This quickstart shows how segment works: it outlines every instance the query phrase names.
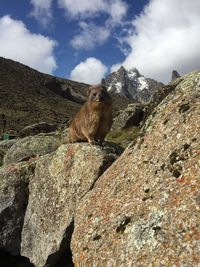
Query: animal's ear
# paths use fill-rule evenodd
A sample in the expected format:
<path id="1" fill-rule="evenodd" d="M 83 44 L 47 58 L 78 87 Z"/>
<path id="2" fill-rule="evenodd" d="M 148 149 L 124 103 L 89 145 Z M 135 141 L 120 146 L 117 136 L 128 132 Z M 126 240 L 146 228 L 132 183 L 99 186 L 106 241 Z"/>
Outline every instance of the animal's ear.
<path id="1" fill-rule="evenodd" d="M 87 97 L 89 97 L 92 89 L 92 87 L 89 87 L 87 90 Z"/>
<path id="2" fill-rule="evenodd" d="M 109 92 L 107 91 L 107 87 L 105 85 L 101 85 L 102 88 L 105 93 Z"/>

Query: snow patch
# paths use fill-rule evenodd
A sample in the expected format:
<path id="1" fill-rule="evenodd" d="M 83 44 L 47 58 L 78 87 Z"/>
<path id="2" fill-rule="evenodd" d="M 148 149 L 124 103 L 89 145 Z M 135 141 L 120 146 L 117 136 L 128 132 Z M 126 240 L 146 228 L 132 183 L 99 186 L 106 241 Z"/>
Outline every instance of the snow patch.
<path id="1" fill-rule="evenodd" d="M 130 80 L 134 80 L 137 79 L 137 75 L 136 72 L 127 72 L 128 77 Z"/>
<path id="2" fill-rule="evenodd" d="M 121 93 L 122 89 L 122 83 L 120 82 L 118 82 L 115 84 L 116 90 L 117 93 Z"/>
<path id="3" fill-rule="evenodd" d="M 138 80 L 139 84 L 137 89 L 140 91 L 142 91 L 144 89 L 148 89 L 149 87 L 149 86 L 146 80 L 143 76 L 139 77 L 138 76 Z"/>

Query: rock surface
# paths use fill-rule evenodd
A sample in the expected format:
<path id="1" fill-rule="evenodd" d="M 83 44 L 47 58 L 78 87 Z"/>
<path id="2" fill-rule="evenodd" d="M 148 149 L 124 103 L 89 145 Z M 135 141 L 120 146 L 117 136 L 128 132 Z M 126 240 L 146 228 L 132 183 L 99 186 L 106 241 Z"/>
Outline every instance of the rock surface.
<path id="1" fill-rule="evenodd" d="M 122 267 L 131 266 L 199 266 L 200 262 L 200 180 L 200 140 L 199 136 L 200 130 L 200 86 L 200 72 L 195 72 L 181 78 L 175 90 L 164 99 L 147 120 L 143 129 L 143 135 L 138 138 L 136 142 L 129 146 L 122 155 L 97 181 L 91 193 L 85 196 L 78 207 L 75 218 L 75 228 L 72 238 L 72 253 L 75 266 L 118 266 Z"/>
<path id="2" fill-rule="evenodd" d="M 32 158 L 50 153 L 54 151 L 58 148 L 60 144 L 60 140 L 53 134 L 38 134 L 40 135 L 26 137 L 22 139 L 20 139 L 14 144 L 11 147 L 6 153 L 4 157 L 3 162 L 5 165 L 11 163 L 25 161 L 27 161 Z"/>
<path id="3" fill-rule="evenodd" d="M 0 248 L 5 250 L 13 255 L 19 255 L 20 253 L 21 235 L 26 207 L 28 203 L 28 186 L 29 180 L 32 176 L 34 171 L 34 164 L 22 163 L 18 164 L 14 164 L 8 165 L 3 168 L 0 168 Z"/>
<path id="4" fill-rule="evenodd" d="M 6 165 L 0 168 L 0 266 L 7 267 L 27 267 L 31 266 L 40 267 L 61 267 L 76 266 L 90 267 L 97 266 L 123 267 L 132 266 L 200 266 L 200 178 L 200 72 L 194 72 L 179 78 L 166 86 L 155 102 L 145 108 L 144 124 L 141 131 L 121 156 L 116 160 L 120 150 L 108 144 L 102 147 L 90 145 L 83 143 L 61 145 L 67 138 L 67 129 L 62 133 L 50 135 L 39 134 L 33 137 L 28 137 L 18 141 L 8 150 Z M 120 127 L 124 127 L 122 118 Z"/>
<path id="5" fill-rule="evenodd" d="M 172 73 L 171 81 L 173 81 L 178 78 L 182 76 L 175 70 L 173 70 Z"/>
<path id="6" fill-rule="evenodd" d="M 54 153 L 41 157 L 38 161 L 36 165 L 35 175 L 31 181 L 29 187 L 30 193 L 28 206 L 26 212 L 22 235 L 21 254 L 27 258 L 38 267 L 47 266 L 52 266 L 64 252 L 69 252 L 69 248 L 74 221 L 74 216 L 79 202 L 89 190 L 93 188 L 95 182 L 98 178 L 112 163 L 117 157 L 115 148 L 109 147 L 105 147 L 91 146 L 87 144 L 69 144 L 60 146 L 58 150 Z M 66 265 L 72 259 L 66 257 Z"/>
<path id="7" fill-rule="evenodd" d="M 139 126 L 144 117 L 144 106 L 137 104 L 129 104 L 126 109 L 123 110 L 119 112 L 118 116 L 115 117 L 114 120 L 111 130 L 112 131 L 117 131 L 122 129 L 127 128 L 134 126 Z"/>
<path id="8" fill-rule="evenodd" d="M 40 133 L 48 133 L 53 132 L 57 129 L 57 125 L 56 124 L 52 124 L 45 122 L 42 122 L 38 123 L 24 127 L 20 132 L 19 135 L 21 138 L 28 136 L 34 136 Z"/>
<path id="9" fill-rule="evenodd" d="M 11 147 L 14 143 L 16 143 L 17 140 L 15 139 L 11 140 L 8 140 L 0 141 L 0 166 L 4 165 L 3 164 L 3 159 L 6 153 Z"/>

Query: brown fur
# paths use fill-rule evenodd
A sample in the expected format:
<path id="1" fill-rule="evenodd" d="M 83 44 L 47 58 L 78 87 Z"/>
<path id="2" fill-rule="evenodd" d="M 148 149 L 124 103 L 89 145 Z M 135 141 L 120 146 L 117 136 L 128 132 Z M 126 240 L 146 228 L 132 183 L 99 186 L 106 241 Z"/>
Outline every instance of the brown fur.
<path id="1" fill-rule="evenodd" d="M 88 91 L 88 99 L 87 101 L 80 110 L 72 121 L 69 127 L 69 141 L 73 143 L 73 142 L 84 141 L 94 144 L 98 142 L 102 143 L 106 135 L 109 131 L 112 125 L 112 101 L 105 87 L 101 85 L 97 85 L 95 86 L 91 86 Z"/>

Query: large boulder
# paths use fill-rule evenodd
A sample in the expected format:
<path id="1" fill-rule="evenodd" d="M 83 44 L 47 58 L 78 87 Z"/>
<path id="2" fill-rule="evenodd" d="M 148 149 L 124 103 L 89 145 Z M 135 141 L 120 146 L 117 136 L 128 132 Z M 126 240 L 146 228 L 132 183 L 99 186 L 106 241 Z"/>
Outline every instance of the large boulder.
<path id="1" fill-rule="evenodd" d="M 40 135 L 33 136 L 29 136 L 22 139 L 20 139 L 8 149 L 4 157 L 3 162 L 5 165 L 11 163 L 25 161 L 27 161 L 32 158 L 50 153 L 54 151 L 59 147 L 60 143 L 60 138 L 54 134 L 38 134 Z"/>
<path id="2" fill-rule="evenodd" d="M 113 162 L 117 157 L 116 149 L 112 147 L 107 147 L 91 146 L 88 144 L 77 144 L 61 145 L 58 150 L 51 154 L 43 156 L 37 161 L 35 174 L 29 185 L 29 202 L 26 212 L 22 234 L 21 254 L 27 258 L 38 267 L 47 266 L 52 266 L 65 252 L 66 256 L 66 264 L 71 262 L 70 251 L 70 241 L 74 226 L 74 216 L 79 203 L 84 196 L 92 189 L 97 179 Z"/>
<path id="3" fill-rule="evenodd" d="M 13 140 L 8 140 L 0 141 L 0 168 L 3 164 L 3 159 L 6 153 L 11 147 L 14 143 L 16 143 L 17 140 L 15 139 L 11 139 Z"/>
<path id="4" fill-rule="evenodd" d="M 4 167 L 0 168 L 0 251 L 1 249 L 5 250 L 13 255 L 19 255 L 20 253 L 21 235 L 24 219 L 26 208 L 28 201 L 29 194 L 28 193 L 28 185 L 31 178 L 34 172 L 34 163 L 23 163 L 25 162 L 17 164 L 11 164 Z"/>
<path id="5" fill-rule="evenodd" d="M 140 131 L 141 125 L 143 119 L 145 115 L 145 106 L 141 104 L 129 104 L 126 108 L 120 111 L 116 117 L 115 115 L 111 131 L 106 135 L 106 140 L 114 143 L 125 148 L 126 147 L 137 137 Z"/>
<path id="6" fill-rule="evenodd" d="M 114 121 L 112 126 L 111 131 L 119 131 L 123 129 L 129 128 L 135 126 L 139 126 L 144 117 L 144 106 L 140 104 L 129 104 L 126 109 L 121 110 L 118 115 L 114 118 Z"/>
<path id="7" fill-rule="evenodd" d="M 38 123 L 24 127 L 20 132 L 19 135 L 21 138 L 24 137 L 28 136 L 32 136 L 36 135 L 40 133 L 47 133 L 54 132 L 57 128 L 58 126 L 55 124 L 44 122 L 40 122 Z"/>
<path id="8" fill-rule="evenodd" d="M 91 193 L 86 195 L 78 206 L 75 218 L 75 227 L 71 247 L 75 266 L 199 266 L 200 262 L 200 180 L 200 140 L 199 136 L 200 130 L 200 72 L 195 72 L 181 78 L 177 84 L 176 89 L 163 100 L 146 121 L 142 135 L 126 149 L 122 155 L 97 181 Z"/>

